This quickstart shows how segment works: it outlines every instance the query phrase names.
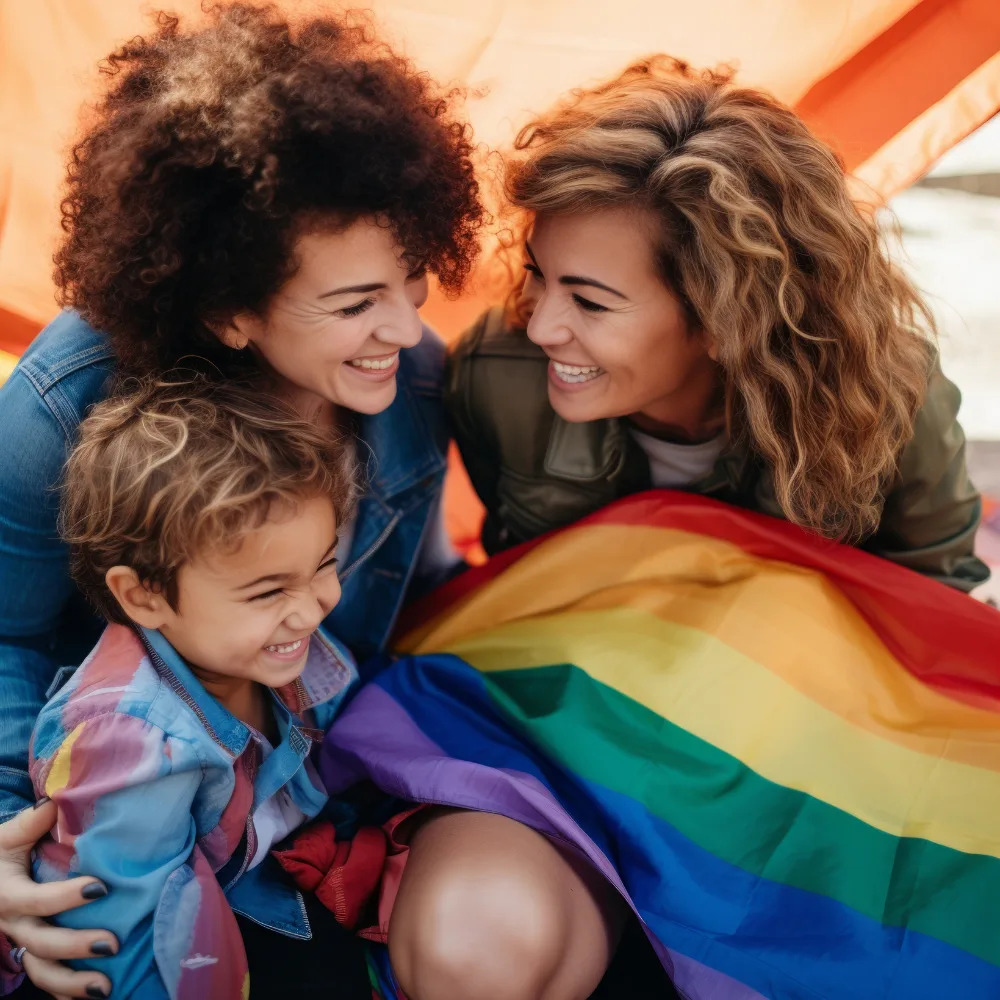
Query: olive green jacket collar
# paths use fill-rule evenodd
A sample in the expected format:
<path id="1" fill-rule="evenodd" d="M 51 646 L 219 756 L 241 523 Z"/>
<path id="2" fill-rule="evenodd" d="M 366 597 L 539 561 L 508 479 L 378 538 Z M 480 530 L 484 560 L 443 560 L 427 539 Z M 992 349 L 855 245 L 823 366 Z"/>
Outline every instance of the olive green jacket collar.
<path id="1" fill-rule="evenodd" d="M 583 483 L 612 482 L 617 485 L 616 493 L 623 496 L 652 487 L 648 457 L 630 433 L 626 419 L 614 418 L 582 423 L 572 423 L 554 415 L 544 465 L 546 473 L 556 478 Z M 751 451 L 736 443 L 726 448 L 716 461 L 711 471 L 691 487 L 698 494 L 738 498 L 745 496 L 753 489 L 755 465 Z"/>

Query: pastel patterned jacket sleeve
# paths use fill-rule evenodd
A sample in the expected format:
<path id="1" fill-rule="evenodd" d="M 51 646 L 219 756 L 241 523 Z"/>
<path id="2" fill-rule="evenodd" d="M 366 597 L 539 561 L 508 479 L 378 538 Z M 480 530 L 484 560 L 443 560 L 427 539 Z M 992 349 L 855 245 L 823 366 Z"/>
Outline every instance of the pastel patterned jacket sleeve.
<path id="1" fill-rule="evenodd" d="M 179 1000 L 238 1000 L 249 992 L 246 959 L 237 923 L 212 869 L 198 845 L 192 809 L 203 776 L 197 747 L 131 715 L 111 713 L 84 720 L 54 743 L 51 753 L 36 745 L 31 774 L 38 795 L 49 794 L 58 806 L 58 822 L 52 839 L 42 843 L 35 862 L 36 879 L 47 881 L 82 874 L 99 877 L 110 889 L 108 897 L 59 916 L 56 922 L 69 927 L 105 927 L 116 934 L 121 946 L 118 956 L 72 963 L 77 967 L 98 969 L 111 977 L 114 996 Z M 35 733 L 44 740 L 45 726 Z"/>

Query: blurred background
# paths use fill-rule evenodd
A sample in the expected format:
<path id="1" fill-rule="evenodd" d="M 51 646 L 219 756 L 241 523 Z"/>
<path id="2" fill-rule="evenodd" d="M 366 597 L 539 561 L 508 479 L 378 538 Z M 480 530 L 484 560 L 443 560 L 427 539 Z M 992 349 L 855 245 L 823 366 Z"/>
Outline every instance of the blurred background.
<path id="1" fill-rule="evenodd" d="M 841 155 L 860 196 L 879 208 L 890 232 L 894 216 L 901 227 L 892 249 L 927 296 L 939 320 L 944 370 L 964 391 L 962 420 L 969 438 L 973 478 L 988 497 L 979 553 L 995 567 L 995 578 L 979 596 L 1000 594 L 1000 222 L 1000 0 L 699 0 L 430 0 L 372 0 L 370 5 L 384 35 L 440 79 L 470 87 L 468 114 L 480 142 L 500 151 L 531 112 L 543 109 L 568 89 L 611 76 L 637 57 L 661 50 L 700 66 L 733 65 L 739 81 L 768 90 L 797 110 Z M 119 44 L 149 26 L 151 12 L 162 6 L 189 18 L 200 16 L 201 0 L 31 0 L 0 0 L 0 382 L 32 338 L 57 310 L 50 279 L 52 251 L 58 238 L 58 205 L 65 159 L 99 84 L 98 62 Z M 449 527 L 460 547 L 475 556 L 480 512 L 457 461 L 453 461 L 446 498 Z M 453 338 L 490 302 L 475 282 L 458 302 L 433 293 L 425 317 L 447 338 Z M 337 6 L 325 0 L 278 0 L 294 15 Z"/>
<path id="2" fill-rule="evenodd" d="M 932 306 L 939 325 L 943 370 L 963 391 L 963 403 L 960 417 L 969 440 L 969 464 L 974 482 L 987 496 L 984 523 L 979 540 L 980 555 L 992 565 L 995 577 L 978 594 L 1000 600 L 1000 440 L 1000 115 L 995 116 L 947 153 L 933 167 L 928 174 L 890 200 L 888 207 L 902 228 L 894 250 Z"/>

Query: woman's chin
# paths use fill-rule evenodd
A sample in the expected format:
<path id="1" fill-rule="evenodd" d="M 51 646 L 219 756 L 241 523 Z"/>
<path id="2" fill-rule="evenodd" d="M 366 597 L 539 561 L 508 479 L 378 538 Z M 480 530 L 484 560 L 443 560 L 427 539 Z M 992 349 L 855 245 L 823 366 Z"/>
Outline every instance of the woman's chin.
<path id="1" fill-rule="evenodd" d="M 397 390 L 396 378 L 381 382 L 374 382 L 365 387 L 353 387 L 349 390 L 338 392 L 336 404 L 348 410 L 364 415 L 374 415 L 384 411 L 393 403 Z"/>
<path id="2" fill-rule="evenodd" d="M 595 398 L 596 394 L 576 391 L 570 392 L 565 392 L 550 384 L 548 395 L 550 404 L 557 415 L 568 422 L 581 423 L 602 419 L 612 415 L 606 406 L 602 405 L 599 398 Z"/>

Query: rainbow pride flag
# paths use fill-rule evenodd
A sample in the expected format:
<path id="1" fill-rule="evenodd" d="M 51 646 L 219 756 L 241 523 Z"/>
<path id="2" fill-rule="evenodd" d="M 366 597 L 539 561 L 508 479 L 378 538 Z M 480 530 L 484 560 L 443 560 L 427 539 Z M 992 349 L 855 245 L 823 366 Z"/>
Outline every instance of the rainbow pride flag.
<path id="1" fill-rule="evenodd" d="M 996 1000 L 1000 995 L 1000 613 L 948 588 L 857 550 L 819 540 L 793 526 L 685 494 L 656 491 L 621 501 L 579 524 L 495 558 L 432 596 L 396 658 L 363 688 L 326 738 L 323 776 L 334 793 L 366 778 L 401 798 L 503 813 L 580 849 L 633 906 L 678 990 L 690 1000 L 860 1000 Z"/>

